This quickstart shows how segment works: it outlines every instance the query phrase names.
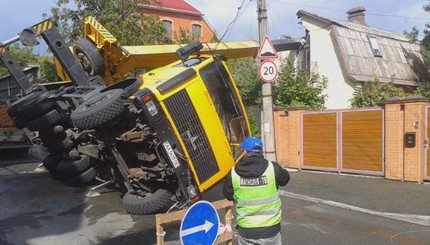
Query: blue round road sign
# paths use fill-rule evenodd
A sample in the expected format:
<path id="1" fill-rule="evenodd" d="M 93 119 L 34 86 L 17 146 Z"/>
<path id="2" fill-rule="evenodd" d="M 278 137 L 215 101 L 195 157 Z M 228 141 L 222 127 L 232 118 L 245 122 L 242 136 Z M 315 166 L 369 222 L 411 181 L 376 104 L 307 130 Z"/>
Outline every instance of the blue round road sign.
<path id="1" fill-rule="evenodd" d="M 215 242 L 218 235 L 219 225 L 219 217 L 217 212 L 214 206 L 210 203 L 206 201 L 199 201 L 194 204 L 189 208 L 184 217 L 181 223 L 180 232 L 181 243 L 184 245 L 198 244 L 201 245 L 213 245 Z"/>

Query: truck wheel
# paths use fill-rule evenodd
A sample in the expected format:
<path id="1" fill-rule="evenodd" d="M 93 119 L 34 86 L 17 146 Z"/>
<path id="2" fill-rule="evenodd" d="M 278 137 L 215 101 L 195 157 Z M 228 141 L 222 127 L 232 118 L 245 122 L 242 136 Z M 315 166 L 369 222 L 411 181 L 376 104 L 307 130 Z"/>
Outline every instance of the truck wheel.
<path id="1" fill-rule="evenodd" d="M 37 118 L 27 122 L 27 127 L 31 130 L 36 131 L 45 129 L 49 128 L 55 124 L 61 122 L 62 118 L 61 114 L 56 110 L 51 110 L 51 111 Z"/>
<path id="2" fill-rule="evenodd" d="M 104 62 L 102 56 L 93 43 L 86 39 L 80 38 L 73 44 L 73 49 L 75 57 L 77 57 L 78 61 L 83 68 L 90 77 L 98 75 L 103 76 L 104 74 Z"/>
<path id="3" fill-rule="evenodd" d="M 82 173 L 74 177 L 61 179 L 61 182 L 69 186 L 79 187 L 83 186 L 87 186 L 93 184 L 95 180 L 96 176 L 96 173 L 94 169 L 93 168 L 89 168 L 89 169 Z"/>
<path id="4" fill-rule="evenodd" d="M 18 109 L 24 104 L 30 103 L 35 100 L 36 100 L 38 95 L 43 92 L 39 91 L 34 91 L 34 92 L 27 94 L 16 101 L 14 102 L 8 107 L 7 112 L 10 117 L 14 117 L 18 116 L 19 112 Z"/>
<path id="5" fill-rule="evenodd" d="M 49 92 L 42 92 L 35 96 L 35 98 L 24 103 L 18 108 L 18 112 L 17 117 L 21 118 L 25 120 L 30 120 L 47 112 L 55 107 L 55 102 L 47 99 L 51 94 L 52 96 L 52 91 L 47 91 Z"/>
<path id="6" fill-rule="evenodd" d="M 121 89 L 112 89 L 98 94 L 92 97 L 83 103 L 74 110 L 71 114 L 71 119 L 74 126 L 81 130 L 98 128 L 103 126 L 111 122 L 115 119 L 125 111 L 124 103 L 125 101 L 122 96 L 125 90 Z"/>
<path id="7" fill-rule="evenodd" d="M 124 209 L 130 214 L 143 215 L 152 214 L 167 211 L 174 202 L 170 198 L 174 195 L 165 189 L 159 189 L 145 197 L 142 197 L 138 195 L 127 192 L 124 196 L 122 200 Z"/>
<path id="8" fill-rule="evenodd" d="M 85 155 L 81 155 L 79 159 L 75 160 L 71 159 L 64 159 L 60 161 L 55 170 L 51 172 L 51 176 L 55 179 L 59 179 L 70 178 L 81 174 L 87 170 L 91 167 L 89 160 L 89 157 Z"/>
<path id="9" fill-rule="evenodd" d="M 43 160 L 43 164 L 45 168 L 49 171 L 54 171 L 57 167 L 57 166 L 60 162 L 62 160 L 62 156 L 58 154 L 56 154 L 50 153 L 50 154 L 46 156 Z"/>

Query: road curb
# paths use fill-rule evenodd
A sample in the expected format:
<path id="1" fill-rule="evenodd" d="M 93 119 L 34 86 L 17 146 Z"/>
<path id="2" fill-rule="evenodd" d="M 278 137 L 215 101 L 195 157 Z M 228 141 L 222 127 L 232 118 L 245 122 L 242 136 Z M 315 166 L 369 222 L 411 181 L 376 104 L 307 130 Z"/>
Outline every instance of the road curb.
<path id="1" fill-rule="evenodd" d="M 307 196 L 290 192 L 279 190 L 280 195 L 291 198 L 307 201 L 313 202 L 319 204 L 329 205 L 329 206 L 341 208 L 355 211 L 369 214 L 383 217 L 402 221 L 425 226 L 430 226 L 430 216 L 423 215 L 403 214 L 393 213 L 381 212 L 368 209 L 346 204 L 328 200 Z"/>

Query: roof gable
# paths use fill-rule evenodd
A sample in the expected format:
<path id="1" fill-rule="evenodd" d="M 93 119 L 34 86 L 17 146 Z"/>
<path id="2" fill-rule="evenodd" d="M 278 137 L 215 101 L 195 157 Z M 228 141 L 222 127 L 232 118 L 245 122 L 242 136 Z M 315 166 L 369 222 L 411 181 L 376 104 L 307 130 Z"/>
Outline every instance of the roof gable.
<path id="1" fill-rule="evenodd" d="M 394 32 L 389 31 L 374 27 L 353 22 L 346 21 L 323 17 L 301 10 L 299 10 L 297 14 L 297 15 L 300 19 L 302 16 L 306 16 L 313 19 L 321 22 L 327 24 L 341 26 L 343 27 L 354 31 L 376 35 L 408 42 L 408 39 L 403 35 L 398 34 Z"/>

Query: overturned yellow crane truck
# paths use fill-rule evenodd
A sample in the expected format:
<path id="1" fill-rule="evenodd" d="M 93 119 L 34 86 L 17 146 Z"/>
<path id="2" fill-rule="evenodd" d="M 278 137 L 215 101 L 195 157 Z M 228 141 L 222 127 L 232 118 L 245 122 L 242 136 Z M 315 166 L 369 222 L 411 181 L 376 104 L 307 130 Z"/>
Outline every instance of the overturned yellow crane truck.
<path id="1" fill-rule="evenodd" d="M 163 212 L 173 207 L 185 207 L 200 199 L 203 193 L 221 180 L 225 176 L 241 155 L 239 143 L 251 134 L 245 110 L 232 76 L 225 62 L 227 58 L 221 53 L 233 54 L 233 58 L 256 55 L 259 45 L 243 46 L 243 50 L 229 48 L 223 44 L 219 45 L 227 48 L 219 52 L 215 47 L 203 49 L 203 44 L 195 42 L 185 46 L 176 46 L 175 52 L 170 52 L 174 45 L 145 47 L 147 46 L 121 47 L 113 36 L 92 18 L 88 18 L 85 27 L 85 38 L 77 40 L 72 49 L 75 56 L 89 76 L 101 75 L 105 85 L 100 85 L 83 96 L 78 105 L 70 113 L 70 122 L 67 126 L 54 124 L 50 126 L 54 137 L 58 137 L 57 143 L 67 144 L 59 151 L 50 154 L 74 156 L 80 159 L 88 158 L 92 167 L 106 184 L 115 183 L 123 194 L 123 206 L 131 214 L 146 214 Z M 153 68 L 161 65 L 165 65 L 132 78 L 124 79 L 125 74 L 138 68 Z M 58 71 L 65 79 L 70 74 L 63 65 Z M 168 64 L 172 59 L 172 54 L 177 55 L 176 61 Z"/>

